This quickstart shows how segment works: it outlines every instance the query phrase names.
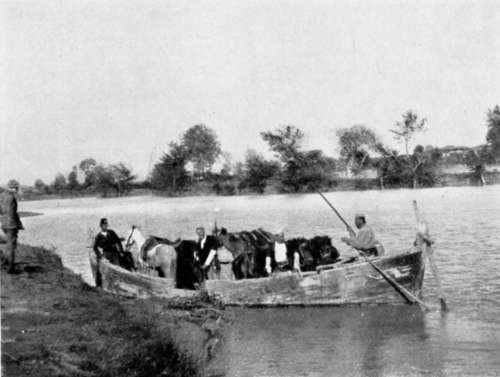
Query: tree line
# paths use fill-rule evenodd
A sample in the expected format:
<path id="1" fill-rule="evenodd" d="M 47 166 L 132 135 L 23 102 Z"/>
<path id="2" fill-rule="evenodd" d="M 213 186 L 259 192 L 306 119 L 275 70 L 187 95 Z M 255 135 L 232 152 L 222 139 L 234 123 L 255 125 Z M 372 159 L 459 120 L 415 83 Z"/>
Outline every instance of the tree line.
<path id="1" fill-rule="evenodd" d="M 343 178 L 337 173 L 343 170 L 347 179 L 356 179 L 363 170 L 370 169 L 376 170 L 377 187 L 432 187 L 439 181 L 439 167 L 444 164 L 463 164 L 469 168 L 471 176 L 483 184 L 486 165 L 494 162 L 500 155 L 500 106 L 487 111 L 485 144 L 475 148 L 463 148 L 454 154 L 433 146 L 412 145 L 415 136 L 427 130 L 427 120 L 409 109 L 390 131 L 396 141 L 403 144 L 404 154 L 384 144 L 374 130 L 362 124 L 337 130 L 340 159 L 325 155 L 321 150 L 303 150 L 302 143 L 305 135 L 301 129 L 292 125 L 285 125 L 270 131 L 262 131 L 260 135 L 276 158 L 268 159 L 254 150 L 248 150 L 243 161 L 231 164 L 226 154 L 224 165 L 218 174 L 211 171 L 215 162 L 223 153 L 215 131 L 201 123 L 188 129 L 177 142 L 171 142 L 168 149 L 154 166 L 151 176 L 151 185 L 153 189 L 174 194 L 190 190 L 195 186 L 204 186 L 206 191 L 227 194 L 245 191 L 263 193 L 270 184 L 278 192 L 308 192 L 317 189 L 329 189 L 335 187 Z"/>
<path id="2" fill-rule="evenodd" d="M 98 162 L 92 158 L 86 158 L 77 165 L 73 166 L 72 170 L 66 175 L 58 173 L 51 183 L 47 184 L 41 179 L 36 180 L 32 188 L 22 190 L 28 195 L 68 195 L 72 196 L 90 194 L 98 194 L 105 197 L 111 195 L 116 196 L 120 196 L 128 194 L 133 186 L 136 178 L 132 171 L 132 169 L 122 162 L 106 165 Z M 83 183 L 78 179 L 79 173 L 83 178 Z"/>
<path id="3" fill-rule="evenodd" d="M 83 160 L 66 175 L 59 173 L 49 185 L 38 179 L 30 190 L 34 195 L 66 194 L 70 195 L 99 194 L 103 196 L 119 196 L 128 194 L 132 188 L 150 188 L 158 192 L 173 195 L 185 193 L 213 193 L 229 195 L 239 193 L 263 193 L 269 188 L 276 192 L 293 193 L 332 189 L 346 181 L 355 182 L 354 188 L 431 187 L 438 183 L 440 176 L 440 166 L 462 164 L 468 167 L 470 177 L 485 185 L 486 165 L 494 163 L 500 158 L 500 106 L 487 111 L 485 143 L 475 148 L 461 147 L 438 148 L 432 146 L 412 145 L 416 135 L 427 130 L 427 120 L 408 109 L 389 131 L 395 140 L 403 145 L 403 153 L 385 145 L 375 131 L 366 125 L 357 125 L 340 129 L 336 133 L 339 157 L 334 158 L 317 149 L 303 150 L 304 131 L 293 125 L 283 125 L 275 129 L 260 132 L 260 136 L 275 157 L 269 159 L 252 149 L 246 151 L 243 161 L 232 162 L 230 154 L 223 151 L 215 131 L 204 124 L 197 124 L 187 129 L 178 140 L 169 143 L 168 148 L 156 163 L 145 181 L 140 182 L 129 166 L 122 162 L 106 165 L 89 158 Z M 368 179 L 361 174 L 368 169 L 376 173 L 376 178 Z M 220 165 L 220 170 L 213 169 L 216 162 Z"/>

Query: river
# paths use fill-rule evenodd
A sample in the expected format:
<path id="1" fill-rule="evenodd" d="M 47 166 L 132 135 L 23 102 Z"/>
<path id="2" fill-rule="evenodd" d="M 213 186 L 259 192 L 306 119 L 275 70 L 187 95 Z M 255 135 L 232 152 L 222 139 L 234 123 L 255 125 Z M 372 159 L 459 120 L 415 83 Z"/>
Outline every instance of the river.
<path id="1" fill-rule="evenodd" d="M 411 202 L 416 199 L 435 239 L 436 258 L 450 312 L 446 314 L 435 311 L 423 314 L 417 307 L 368 307 L 364 306 L 321 308 L 233 309 L 235 320 L 228 332 L 223 351 L 224 368 L 229 376 L 414 376 L 500 376 L 500 186 L 482 187 L 454 187 L 412 190 L 365 191 L 328 193 L 327 197 L 347 219 L 351 220 L 356 212 L 363 212 L 385 247 L 387 254 L 397 253 L 410 247 L 415 235 L 415 222 Z M 211 230 L 215 219 L 231 231 L 261 227 L 273 231 L 284 230 L 288 237 L 326 234 L 331 236 L 342 254 L 353 253 L 338 241 L 347 231 L 317 194 L 292 195 L 176 198 L 140 197 L 109 199 L 85 198 L 81 199 L 20 202 L 20 211 L 43 212 L 42 216 L 23 218 L 26 230 L 20 234 L 20 242 L 52 248 L 61 255 L 64 264 L 91 282 L 87 254 L 100 217 L 107 217 L 112 228 L 123 236 L 133 223 L 148 233 L 171 237 L 194 238 L 194 227 L 201 225 Z M 433 277 L 427 272 L 424 283 L 424 299 L 438 309 Z"/>

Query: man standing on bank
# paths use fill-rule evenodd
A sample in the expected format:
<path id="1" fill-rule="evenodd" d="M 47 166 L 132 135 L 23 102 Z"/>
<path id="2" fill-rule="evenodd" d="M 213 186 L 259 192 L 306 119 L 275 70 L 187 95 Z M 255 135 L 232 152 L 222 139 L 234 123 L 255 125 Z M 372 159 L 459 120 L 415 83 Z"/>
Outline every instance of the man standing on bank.
<path id="1" fill-rule="evenodd" d="M 373 231 L 371 227 L 366 224 L 366 219 L 364 214 L 355 214 L 355 225 L 359 230 L 357 235 L 351 230 L 353 229 L 348 229 L 351 237 L 342 237 L 341 240 L 350 246 L 358 250 L 363 252 L 366 256 L 379 256 L 383 255 L 384 251 L 382 246 L 377 240 Z"/>
<path id="2" fill-rule="evenodd" d="M 18 231 L 24 229 L 17 210 L 17 203 L 16 194 L 19 189 L 19 184 L 15 179 L 8 182 L 7 189 L 2 194 L 0 198 L 1 227 L 6 236 L 6 253 L 8 257 L 10 255 L 8 273 L 15 273 L 15 254 L 17 247 L 17 243 Z"/>
<path id="3" fill-rule="evenodd" d="M 93 248 L 96 255 L 99 259 L 103 255 L 107 259 L 113 264 L 120 265 L 120 256 L 124 254 L 123 247 L 121 241 L 117 235 L 113 230 L 108 228 L 108 222 L 106 218 L 102 218 L 100 221 L 100 225 L 101 231 L 97 235 L 95 239 Z"/>

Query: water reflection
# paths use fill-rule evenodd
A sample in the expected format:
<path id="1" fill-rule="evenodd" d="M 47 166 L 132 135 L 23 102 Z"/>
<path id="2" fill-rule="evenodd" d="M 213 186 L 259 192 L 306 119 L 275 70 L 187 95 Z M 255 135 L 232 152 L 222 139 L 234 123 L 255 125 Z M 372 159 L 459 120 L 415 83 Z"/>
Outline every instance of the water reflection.
<path id="1" fill-rule="evenodd" d="M 425 316 L 418 308 L 405 306 L 389 307 L 369 307 L 353 306 L 344 308 L 335 307 L 327 308 L 236 309 L 233 310 L 234 322 L 228 333 L 226 344 L 228 376 L 254 376 L 259 375 L 282 376 L 358 375 L 381 376 L 389 374 L 400 374 L 417 373 L 421 371 L 432 370 L 434 375 L 440 375 L 442 370 L 442 360 L 439 352 L 435 352 L 434 347 L 427 334 Z"/>

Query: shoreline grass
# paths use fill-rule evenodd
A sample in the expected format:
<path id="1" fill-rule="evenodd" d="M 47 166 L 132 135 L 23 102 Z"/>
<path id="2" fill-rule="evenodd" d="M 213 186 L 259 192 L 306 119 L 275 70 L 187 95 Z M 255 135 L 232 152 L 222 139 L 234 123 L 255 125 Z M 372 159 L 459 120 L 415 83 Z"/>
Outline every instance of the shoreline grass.
<path id="1" fill-rule="evenodd" d="M 44 249 L 21 245 L 19 249 L 17 268 L 22 272 L 12 275 L 3 266 L 1 275 L 2 295 L 2 367 L 4 376 L 125 376 L 204 376 L 207 365 L 214 360 L 213 347 L 214 339 L 220 340 L 222 335 L 217 326 L 224 315 L 223 310 L 214 308 L 210 302 L 168 302 L 152 299 L 144 300 L 126 299 L 108 294 L 83 282 L 79 276 L 64 268 L 58 256 Z"/>

